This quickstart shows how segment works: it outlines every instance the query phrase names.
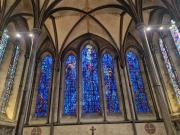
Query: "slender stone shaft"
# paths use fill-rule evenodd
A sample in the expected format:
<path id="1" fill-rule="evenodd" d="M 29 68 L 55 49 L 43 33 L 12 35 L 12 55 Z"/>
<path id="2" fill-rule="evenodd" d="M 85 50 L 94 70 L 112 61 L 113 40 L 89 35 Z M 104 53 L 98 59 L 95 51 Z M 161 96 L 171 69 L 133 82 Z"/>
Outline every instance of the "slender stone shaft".
<path id="1" fill-rule="evenodd" d="M 137 27 L 137 29 L 138 29 L 140 33 L 140 37 L 146 54 L 146 58 L 147 56 L 151 76 L 154 89 L 155 92 L 157 96 L 157 99 L 159 106 L 164 122 L 166 130 L 168 135 L 176 135 L 172 122 L 170 116 L 167 105 L 165 102 L 165 100 L 162 88 L 159 77 L 158 76 L 158 71 L 157 71 L 153 57 L 149 44 L 147 37 L 147 36 L 144 25 L 142 24 Z"/>
<path id="2" fill-rule="evenodd" d="M 20 114 L 19 117 L 17 124 L 16 130 L 15 131 L 15 135 L 22 135 L 23 133 L 23 128 L 26 121 L 28 108 L 30 101 L 30 97 L 32 89 L 32 85 L 34 76 L 36 57 L 38 42 L 40 34 L 41 33 L 39 29 L 35 28 L 33 30 L 34 36 L 32 40 L 32 42 L 30 52 L 30 56 L 28 68 L 27 76 L 24 89 L 23 93 L 22 102 L 19 114 Z"/>

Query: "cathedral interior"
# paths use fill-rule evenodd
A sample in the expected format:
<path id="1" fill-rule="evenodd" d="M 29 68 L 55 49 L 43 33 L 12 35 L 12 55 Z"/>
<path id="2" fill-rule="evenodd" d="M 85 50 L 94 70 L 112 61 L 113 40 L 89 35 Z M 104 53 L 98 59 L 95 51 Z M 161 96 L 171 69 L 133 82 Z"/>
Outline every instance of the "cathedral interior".
<path id="1" fill-rule="evenodd" d="M 180 135 L 180 0 L 0 0 L 0 135 Z"/>

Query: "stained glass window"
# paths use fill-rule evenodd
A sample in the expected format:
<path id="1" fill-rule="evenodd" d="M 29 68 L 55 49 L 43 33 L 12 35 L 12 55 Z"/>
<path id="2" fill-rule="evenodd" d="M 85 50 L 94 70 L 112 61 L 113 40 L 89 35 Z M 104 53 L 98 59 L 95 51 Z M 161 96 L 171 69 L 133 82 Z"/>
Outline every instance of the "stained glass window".
<path id="1" fill-rule="evenodd" d="M 3 59 L 6 48 L 8 43 L 9 37 L 7 34 L 7 30 L 5 30 L 2 36 L 2 39 L 0 41 L 0 65 Z"/>
<path id="2" fill-rule="evenodd" d="M 116 112 L 120 112 L 119 102 L 118 98 L 117 87 L 116 83 L 114 67 L 113 58 L 110 54 L 107 53 L 103 55 L 102 64 L 103 62 L 103 67 L 104 79 L 104 83 L 106 99 L 107 106 L 107 110 L 109 113 Z"/>
<path id="3" fill-rule="evenodd" d="M 82 51 L 82 56 L 81 54 L 82 60 L 82 109 L 83 113 L 95 113 L 100 112 L 100 99 L 99 86 L 99 82 L 98 77 L 99 79 L 98 72 L 98 61 L 97 54 L 95 48 L 90 45 L 87 45 Z"/>
<path id="4" fill-rule="evenodd" d="M 6 79 L 4 88 L 2 96 L 1 106 L 0 110 L 1 108 L 1 113 L 6 113 L 6 108 L 8 104 L 10 97 L 10 96 L 12 89 L 13 85 L 16 72 L 18 62 L 20 53 L 20 48 L 18 44 L 15 48 L 14 52 L 11 59 L 11 63 L 10 63 Z"/>
<path id="5" fill-rule="evenodd" d="M 164 45 L 163 41 L 161 40 L 163 39 L 159 39 L 160 48 L 164 61 L 165 64 L 168 71 L 168 73 L 172 83 L 172 85 L 176 94 L 176 96 L 179 104 L 180 102 L 180 88 L 178 84 L 178 81 L 176 79 L 175 73 L 174 73 L 172 65 L 168 56 L 168 51 Z"/>
<path id="6" fill-rule="evenodd" d="M 180 55 L 180 34 L 179 30 L 176 25 L 175 22 L 176 21 L 171 20 L 171 25 L 170 30 L 175 43 L 177 49 Z"/>
<path id="7" fill-rule="evenodd" d="M 49 105 L 48 107 L 49 96 L 51 88 L 52 78 L 53 59 L 52 56 L 48 55 L 46 55 L 46 56 L 42 58 L 40 68 L 39 80 L 38 89 L 38 93 L 36 99 L 35 116 L 36 117 L 46 117 L 48 114 L 48 109 Z"/>
<path id="8" fill-rule="evenodd" d="M 126 55 L 127 64 L 129 72 L 130 80 L 131 82 L 134 95 L 135 104 L 136 106 L 137 112 L 141 113 L 145 113 L 150 112 L 150 108 L 148 102 L 145 92 L 144 83 L 141 72 L 140 64 L 137 56 L 133 51 L 129 51 Z"/>
<path id="9" fill-rule="evenodd" d="M 64 104 L 64 114 L 67 115 L 75 115 L 76 113 L 76 97 L 77 93 L 76 88 L 76 57 L 73 55 L 71 55 L 67 57 L 65 65 L 65 87 Z"/>

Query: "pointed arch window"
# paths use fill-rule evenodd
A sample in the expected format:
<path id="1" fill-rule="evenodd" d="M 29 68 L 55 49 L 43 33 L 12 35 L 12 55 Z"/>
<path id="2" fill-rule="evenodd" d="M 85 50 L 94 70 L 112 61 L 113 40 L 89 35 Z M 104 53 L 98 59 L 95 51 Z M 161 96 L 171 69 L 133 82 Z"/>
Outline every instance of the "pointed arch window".
<path id="1" fill-rule="evenodd" d="M 165 45 L 164 44 L 162 39 L 160 37 L 159 41 L 160 49 L 163 57 L 164 63 L 166 66 L 166 68 L 168 72 L 169 76 L 171 80 L 174 91 L 175 91 L 178 103 L 180 104 L 180 87 L 177 80 L 176 74 L 174 72 L 173 67 L 170 61 L 168 54 L 168 50 L 167 50 Z"/>
<path id="2" fill-rule="evenodd" d="M 120 112 L 119 102 L 118 98 L 117 87 L 115 76 L 114 63 L 113 58 L 110 53 L 106 53 L 103 55 L 102 62 L 103 67 L 104 81 L 105 93 L 106 97 L 107 109 L 108 113 L 115 113 Z"/>
<path id="3" fill-rule="evenodd" d="M 82 71 L 82 112 L 85 113 L 99 113 L 101 109 L 100 105 L 100 101 L 99 84 L 98 66 L 98 60 L 97 53 L 94 47 L 90 45 L 87 45 L 82 51 L 81 55 L 82 63 L 82 67 L 81 65 Z"/>
<path id="4" fill-rule="evenodd" d="M 9 40 L 9 36 L 7 34 L 8 31 L 6 30 L 4 30 L 2 37 L 0 41 L 0 65 L 3 59 L 6 48 Z"/>
<path id="5" fill-rule="evenodd" d="M 180 56 L 180 33 L 178 27 L 176 25 L 175 21 L 171 20 L 171 27 L 170 28 L 171 34 L 173 38 L 177 49 L 179 53 Z"/>
<path id="6" fill-rule="evenodd" d="M 140 113 L 147 113 L 151 111 L 149 105 L 145 91 L 144 83 L 143 78 L 141 71 L 140 61 L 139 61 L 138 57 L 135 52 L 131 51 L 128 51 L 126 55 L 127 66 L 128 68 L 130 80 L 132 87 L 134 98 L 134 100 L 137 112 Z"/>
<path id="7" fill-rule="evenodd" d="M 38 93 L 36 99 L 35 113 L 35 117 L 46 117 L 48 116 L 49 104 L 49 98 L 51 97 L 49 97 L 51 89 L 52 79 L 53 60 L 52 56 L 51 55 L 48 55 L 44 56 L 41 60 L 40 71 L 39 78 L 38 89 Z"/>
<path id="8" fill-rule="evenodd" d="M 76 57 L 73 55 L 69 55 L 66 60 L 65 63 L 65 84 L 64 105 L 64 114 L 67 115 L 76 115 L 76 110 L 77 94 L 76 83 L 77 80 L 76 75 L 77 77 L 76 69 L 77 71 L 76 61 Z"/>
<path id="9" fill-rule="evenodd" d="M 6 79 L 4 88 L 2 96 L 1 106 L 0 110 L 1 108 L 1 113 L 5 114 L 6 113 L 6 109 L 10 98 L 10 93 L 11 95 L 13 85 L 16 72 L 17 67 L 20 54 L 20 46 L 19 44 L 15 46 L 13 55 L 12 56 L 8 71 Z"/>

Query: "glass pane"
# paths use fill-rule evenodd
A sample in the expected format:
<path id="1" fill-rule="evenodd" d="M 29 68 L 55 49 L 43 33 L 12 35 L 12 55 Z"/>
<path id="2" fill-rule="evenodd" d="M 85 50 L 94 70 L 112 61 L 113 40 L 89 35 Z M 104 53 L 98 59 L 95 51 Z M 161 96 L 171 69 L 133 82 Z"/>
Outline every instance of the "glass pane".
<path id="1" fill-rule="evenodd" d="M 5 30 L 2 36 L 2 39 L 0 41 L 0 65 L 3 59 L 6 48 L 7 45 L 9 40 L 9 36 L 7 34 L 7 30 Z"/>
<path id="2" fill-rule="evenodd" d="M 14 82 L 15 74 L 16 76 L 16 71 L 18 63 L 20 53 L 20 49 L 19 45 L 17 45 L 14 50 L 14 52 L 11 59 L 11 63 L 10 63 L 6 79 L 4 88 L 2 97 L 1 106 L 1 113 L 6 113 L 6 108 L 8 104 L 10 98 L 10 94 L 11 94 Z"/>
<path id="3" fill-rule="evenodd" d="M 164 62 L 168 71 L 168 73 L 172 83 L 172 85 L 176 94 L 176 95 L 178 102 L 179 104 L 180 102 L 180 89 L 178 85 L 178 82 L 177 82 L 175 74 L 173 70 L 172 65 L 170 62 L 168 55 L 168 52 L 166 50 L 163 42 L 162 39 L 159 39 L 159 41 L 161 52 L 163 56 Z"/>
<path id="4" fill-rule="evenodd" d="M 48 114 L 48 109 L 49 105 L 48 107 L 49 96 L 51 88 L 52 78 L 53 59 L 52 56 L 48 55 L 44 57 L 41 61 L 40 73 L 39 77 L 38 94 L 36 100 L 35 116 L 38 117 L 46 117 Z"/>
<path id="5" fill-rule="evenodd" d="M 115 76 L 114 66 L 113 57 L 109 54 L 104 54 L 103 57 L 102 63 L 103 63 L 104 79 L 104 83 L 105 91 L 107 106 L 107 110 L 109 113 L 114 112 L 120 112 L 119 101 L 118 99 L 117 88 Z"/>
<path id="6" fill-rule="evenodd" d="M 75 115 L 76 113 L 76 94 L 77 96 L 76 91 L 76 59 L 74 55 L 70 55 L 66 60 L 65 67 L 65 87 L 64 104 L 64 114 L 67 115 Z"/>
<path id="7" fill-rule="evenodd" d="M 100 96 L 99 91 L 98 68 L 98 60 L 96 50 L 92 46 L 88 45 L 82 50 L 82 100 L 83 98 L 82 105 L 82 109 L 83 113 L 93 113 L 100 112 Z"/>
<path id="8" fill-rule="evenodd" d="M 175 43 L 177 49 L 180 55 L 180 34 L 179 30 L 176 25 L 175 22 L 176 21 L 171 20 L 171 25 L 170 30 Z"/>
<path id="9" fill-rule="evenodd" d="M 130 51 L 129 51 L 126 56 L 128 69 L 129 71 L 130 79 L 132 86 L 134 94 L 134 98 L 137 111 L 137 112 L 142 113 L 150 112 L 150 108 L 148 102 L 145 92 L 143 79 L 142 76 L 139 62 L 138 58 L 134 52 Z"/>

